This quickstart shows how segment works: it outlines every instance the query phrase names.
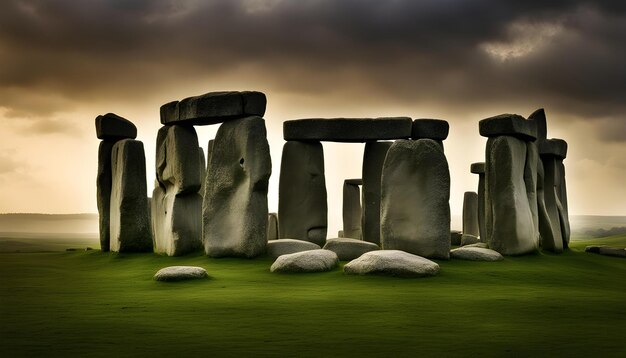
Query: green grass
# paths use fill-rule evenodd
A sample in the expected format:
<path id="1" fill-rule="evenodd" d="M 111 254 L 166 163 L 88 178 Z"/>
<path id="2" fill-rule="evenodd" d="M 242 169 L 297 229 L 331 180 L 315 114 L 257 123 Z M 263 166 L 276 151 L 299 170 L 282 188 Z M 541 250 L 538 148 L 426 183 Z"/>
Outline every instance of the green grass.
<path id="1" fill-rule="evenodd" d="M 445 356 L 624 356 L 626 331 L 626 260 L 581 252 L 589 241 L 573 241 L 573 249 L 561 255 L 541 254 L 506 259 L 495 263 L 452 261 L 440 261 L 441 271 L 438 276 L 425 279 L 404 279 L 388 277 L 360 277 L 344 275 L 340 268 L 328 273 L 288 275 L 269 273 L 270 260 L 211 259 L 201 255 L 173 258 L 149 254 L 119 255 L 98 252 L 14 253 L 0 254 L 0 356 L 211 356 L 317 356 L 377 356 L 392 357 Z M 172 283 L 154 282 L 151 277 L 158 269 L 170 265 L 197 265 L 205 268 L 213 278 L 201 281 Z M 626 236 L 610 238 L 613 245 L 626 246 Z"/>

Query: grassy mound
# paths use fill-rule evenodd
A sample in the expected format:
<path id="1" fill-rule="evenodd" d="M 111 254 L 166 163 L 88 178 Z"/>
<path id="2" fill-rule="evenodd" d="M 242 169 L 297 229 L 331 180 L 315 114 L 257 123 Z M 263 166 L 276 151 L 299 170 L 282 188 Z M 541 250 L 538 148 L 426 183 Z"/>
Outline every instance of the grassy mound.
<path id="1" fill-rule="evenodd" d="M 81 252 L 0 254 L 0 355 L 5 356 L 200 356 L 503 356 L 625 356 L 626 350 L 622 338 L 626 336 L 626 260 L 581 252 L 586 245 L 599 243 L 579 240 L 572 243 L 573 249 L 561 255 L 541 254 L 522 257 L 507 257 L 500 262 L 439 261 L 441 272 L 437 277 L 422 279 L 347 276 L 339 269 L 327 273 L 286 275 L 269 273 L 271 260 L 211 259 L 201 255 L 172 258 L 150 254 L 120 255 L 95 251 Z M 175 283 L 156 282 L 151 278 L 158 269 L 171 265 L 196 265 L 206 268 L 212 279 Z M 612 237 L 609 245 L 626 246 L 626 236 Z"/>

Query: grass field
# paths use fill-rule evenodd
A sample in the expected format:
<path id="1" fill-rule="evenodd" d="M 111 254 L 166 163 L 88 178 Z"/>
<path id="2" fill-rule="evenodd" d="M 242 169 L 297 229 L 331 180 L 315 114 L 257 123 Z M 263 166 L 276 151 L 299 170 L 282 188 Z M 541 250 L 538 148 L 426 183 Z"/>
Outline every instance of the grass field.
<path id="1" fill-rule="evenodd" d="M 425 279 L 405 279 L 386 277 L 359 277 L 344 275 L 340 269 L 327 273 L 290 275 L 269 273 L 270 260 L 210 259 L 201 255 L 173 258 L 149 254 L 121 255 L 98 252 L 0 253 L 0 357 L 32 356 L 271 356 L 275 357 L 296 356 L 383 356 L 387 357 L 446 356 L 626 356 L 626 260 L 581 252 L 586 244 L 597 242 L 626 247 L 626 235 L 612 238 L 574 241 L 572 250 L 561 255 L 542 254 L 513 258 L 494 263 L 439 261 L 442 269 L 438 276 Z M 158 269 L 170 265 L 197 265 L 206 268 L 212 278 L 204 281 L 169 283 L 154 282 L 151 277 Z"/>

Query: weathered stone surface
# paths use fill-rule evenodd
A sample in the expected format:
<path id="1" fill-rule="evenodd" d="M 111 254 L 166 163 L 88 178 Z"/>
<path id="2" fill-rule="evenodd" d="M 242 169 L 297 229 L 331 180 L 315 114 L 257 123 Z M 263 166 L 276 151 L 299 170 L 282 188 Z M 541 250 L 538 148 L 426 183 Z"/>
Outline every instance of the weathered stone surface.
<path id="1" fill-rule="evenodd" d="M 463 248 L 452 249 L 450 253 L 451 258 L 456 259 L 476 261 L 499 261 L 503 259 L 502 255 L 496 251 L 485 248 L 475 247 L 461 247 Z"/>
<path id="2" fill-rule="evenodd" d="M 268 217 L 267 236 L 268 240 L 275 240 L 279 239 L 278 224 L 278 217 L 277 213 L 270 213 L 269 212 Z"/>
<path id="3" fill-rule="evenodd" d="M 540 160 L 536 144 L 532 142 L 526 142 L 526 160 L 524 170 L 524 182 L 526 186 L 526 192 L 532 219 L 534 239 L 538 247 L 539 244 L 540 237 L 539 232 L 538 205 L 537 189 L 538 175 L 538 164 Z"/>
<path id="4" fill-rule="evenodd" d="M 526 141 L 534 141 L 537 136 L 537 131 L 535 122 L 524 119 L 523 117 L 515 114 L 501 114 L 503 115 L 496 116 L 481 120 L 479 123 L 479 131 L 481 136 L 488 137 L 509 136 L 513 136 Z"/>
<path id="5" fill-rule="evenodd" d="M 431 139 L 437 141 L 442 141 L 446 139 L 449 133 L 449 125 L 447 121 L 438 119 L 417 119 L 412 122 L 412 127 L 411 138 L 415 140 L 418 139 Z"/>
<path id="6" fill-rule="evenodd" d="M 551 155 L 562 159 L 566 158 L 567 154 L 568 147 L 567 142 L 561 139 L 549 139 L 547 140 L 542 140 L 537 142 L 540 155 Z"/>
<path id="7" fill-rule="evenodd" d="M 519 255 L 534 252 L 537 248 L 537 237 L 533 221 L 533 216 L 528 199 L 527 188 L 524 179 L 524 175 L 527 152 L 526 141 L 510 136 L 490 137 L 487 143 L 486 152 L 486 224 L 487 242 L 489 247 L 505 255 Z"/>
<path id="8" fill-rule="evenodd" d="M 216 135 L 210 165 L 207 171 L 206 192 L 203 204 L 203 236 L 206 254 L 213 257 L 235 256 L 252 258 L 265 252 L 267 240 L 268 206 L 267 197 L 269 178 L 271 174 L 271 161 L 264 119 L 259 117 L 247 117 L 226 122 L 221 125 Z"/>
<path id="9" fill-rule="evenodd" d="M 545 250 L 557 253 L 563 252 L 564 244 L 561 221 L 558 208 L 560 205 L 557 193 L 556 183 L 557 175 L 557 158 L 551 155 L 541 156 L 541 165 L 538 164 L 538 201 L 539 226 L 541 241 L 541 247 Z"/>
<path id="10" fill-rule="evenodd" d="M 565 173 L 565 169 L 562 158 L 557 158 L 556 164 L 557 174 L 558 177 L 554 180 L 557 184 L 556 190 L 560 205 L 558 207 L 561 226 L 561 231 L 563 239 L 563 244 L 566 249 L 569 245 L 571 231 L 570 226 L 568 208 L 567 192 L 566 187 Z"/>
<path id="11" fill-rule="evenodd" d="M 157 135 L 156 156 L 156 176 L 158 181 L 170 191 L 170 187 L 176 189 L 175 194 L 192 193 L 198 193 L 201 187 L 202 175 L 202 170 L 199 160 L 201 153 L 198 143 L 198 138 L 195 129 L 190 126 L 171 125 L 160 128 Z M 190 158 L 199 158 L 195 160 L 190 160 Z"/>
<path id="12" fill-rule="evenodd" d="M 537 141 L 547 140 L 547 126 L 545 112 L 542 107 L 531 114 L 527 119 L 534 122 L 537 130 Z"/>
<path id="13" fill-rule="evenodd" d="M 177 281 L 187 280 L 208 278 L 208 273 L 204 268 L 193 266 L 171 266 L 159 270 L 154 276 L 155 281 L 164 281 L 168 282 Z"/>
<path id="14" fill-rule="evenodd" d="M 626 258 L 626 249 L 622 248 L 618 248 L 602 246 L 603 247 L 600 247 L 598 252 L 599 254 L 609 256 Z"/>
<path id="15" fill-rule="evenodd" d="M 363 240 L 380 245 L 380 206 L 382 170 L 386 155 L 393 142 L 367 142 L 365 145 L 362 169 L 362 232 Z"/>
<path id="16" fill-rule="evenodd" d="M 475 247 L 480 248 L 488 248 L 488 247 L 487 243 L 481 242 L 479 242 L 477 243 L 465 245 L 462 247 L 465 248 Z"/>
<path id="17" fill-rule="evenodd" d="M 170 124 L 201 125 L 207 125 L 221 123 L 229 120 L 252 116 L 263 117 L 266 107 L 266 98 L 264 94 L 260 92 L 250 91 L 238 92 L 232 91 L 230 92 L 212 92 L 197 96 L 185 98 L 179 102 L 175 101 L 165 104 L 160 108 L 161 123 L 165 125 Z"/>
<path id="18" fill-rule="evenodd" d="M 313 250 L 283 255 L 277 258 L 270 268 L 270 272 L 293 273 L 320 272 L 329 271 L 335 268 L 339 262 L 337 255 L 333 252 L 328 250 L 319 249 Z"/>
<path id="19" fill-rule="evenodd" d="M 460 246 L 461 245 L 462 233 L 461 231 L 453 230 L 450 233 L 451 241 L 451 245 L 458 246 Z"/>
<path id="20" fill-rule="evenodd" d="M 380 250 L 379 246 L 373 243 L 367 242 L 365 241 L 347 238 L 335 238 L 333 239 L 328 239 L 323 249 L 332 251 L 336 253 L 340 260 L 345 261 L 356 259 L 365 253 L 371 251 Z"/>
<path id="21" fill-rule="evenodd" d="M 470 168 L 471 173 L 478 174 L 479 178 L 478 185 L 478 202 L 477 207 L 478 213 L 479 235 L 481 241 L 486 241 L 485 201 L 485 164 L 483 161 L 478 163 L 473 163 Z"/>
<path id="22" fill-rule="evenodd" d="M 306 241 L 291 239 L 279 239 L 275 240 L 269 240 L 267 244 L 267 248 L 266 252 L 268 256 L 275 259 L 283 255 L 295 253 L 304 251 L 315 250 L 321 249 L 321 247 L 314 243 Z"/>
<path id="23" fill-rule="evenodd" d="M 479 243 L 480 241 L 478 237 L 474 235 L 468 234 L 463 234 L 461 240 L 461 246 L 464 246 Z"/>
<path id="24" fill-rule="evenodd" d="M 107 141 L 101 141 L 99 147 L 98 155 L 97 186 L 97 204 L 99 216 L 99 228 L 100 246 L 102 251 L 105 252 L 109 251 L 110 243 L 110 203 L 112 179 L 111 164 L 111 154 L 113 146 L 115 142 Z"/>
<path id="25" fill-rule="evenodd" d="M 386 250 L 400 250 L 429 258 L 449 259 L 450 245 L 450 211 L 449 207 L 450 177 L 447 161 L 442 149 L 435 141 L 428 139 L 413 140 L 398 140 L 390 147 L 384 164 L 381 185 L 381 237 L 382 247 Z"/>
<path id="26" fill-rule="evenodd" d="M 166 254 L 170 256 L 178 256 L 198 250 L 202 248 L 202 243 L 201 239 L 202 233 L 201 223 L 202 223 L 201 211 L 202 205 L 202 196 L 196 193 L 176 195 L 175 190 L 166 191 L 164 187 L 158 186 L 153 190 L 151 210 L 152 216 L 152 229 L 154 240 L 155 252 Z"/>
<path id="27" fill-rule="evenodd" d="M 384 275 L 404 277 L 422 277 L 433 276 L 439 273 L 440 268 L 438 264 L 425 258 L 402 251 L 398 250 L 380 250 L 369 252 L 350 262 L 344 266 L 344 272 L 348 274 L 368 275 L 366 274 Z"/>
<path id="28" fill-rule="evenodd" d="M 358 184 L 351 184 L 349 180 L 345 180 L 343 188 L 343 208 L 342 212 L 343 216 L 343 227 L 344 237 L 356 239 L 362 239 L 361 220 L 362 216 L 361 201 L 361 191 Z M 351 181 L 355 183 L 355 180 Z"/>
<path id="29" fill-rule="evenodd" d="M 283 136 L 286 141 L 321 141 L 344 142 L 363 142 L 379 140 L 409 138 L 411 134 L 412 122 L 410 118 L 406 117 L 385 117 L 381 118 L 317 118 L 290 120 L 283 123 Z"/>
<path id="30" fill-rule="evenodd" d="M 203 196 L 205 191 L 206 174 L 206 170 L 207 166 L 204 151 L 201 146 L 200 148 L 199 146 L 199 154 L 200 176 L 200 180 L 201 186 L 198 192 L 201 196 Z"/>
<path id="31" fill-rule="evenodd" d="M 279 233 L 281 238 L 290 238 L 313 242 L 321 246 L 325 243 L 327 232 L 327 197 L 324 173 L 324 158 L 322 145 L 318 142 L 305 142 L 289 141 L 284 144 L 282 156 L 279 186 L 279 202 L 278 206 L 279 222 Z"/>
<path id="32" fill-rule="evenodd" d="M 112 173 L 112 180 L 110 210 L 110 250 L 116 252 L 151 252 L 153 247 L 147 198 L 145 154 L 142 142 L 130 139 L 125 139 L 117 142 L 113 147 L 111 155 Z"/>
<path id="33" fill-rule="evenodd" d="M 344 233 L 343 230 L 339 230 L 338 232 L 338 236 L 339 238 L 343 238 L 344 237 Z"/>
<path id="34" fill-rule="evenodd" d="M 475 192 L 464 192 L 462 224 L 463 226 L 463 234 L 467 234 L 475 236 L 479 236 L 478 207 L 478 194 Z"/>
<path id="35" fill-rule="evenodd" d="M 131 121 L 112 113 L 108 113 L 106 114 L 97 116 L 95 120 L 96 133 L 98 139 L 113 141 L 124 139 L 135 139 L 137 135 L 137 128 Z"/>

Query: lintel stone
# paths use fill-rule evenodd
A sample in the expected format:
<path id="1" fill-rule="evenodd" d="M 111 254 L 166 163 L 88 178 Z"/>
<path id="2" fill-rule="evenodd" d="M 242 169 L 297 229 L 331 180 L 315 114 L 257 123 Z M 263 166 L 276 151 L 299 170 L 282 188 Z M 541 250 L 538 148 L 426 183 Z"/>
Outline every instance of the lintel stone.
<path id="1" fill-rule="evenodd" d="M 481 136 L 488 137 L 509 136 L 513 136 L 526 141 L 535 141 L 537 137 L 537 130 L 535 121 L 526 120 L 521 116 L 514 114 L 503 114 L 500 115 L 484 119 L 479 122 L 479 132 Z"/>
<path id="2" fill-rule="evenodd" d="M 161 123 L 165 125 L 177 124 L 198 125 L 208 125 L 221 123 L 229 120 L 251 116 L 263 117 L 266 107 L 266 97 L 264 93 L 253 91 L 244 91 L 242 92 L 231 91 L 227 92 L 210 92 L 202 95 L 186 98 L 180 101 L 175 101 L 167 103 L 161 106 L 160 111 Z"/>
<path id="3" fill-rule="evenodd" d="M 132 122 L 122 117 L 112 113 L 108 113 L 106 114 L 97 116 L 95 120 L 96 133 L 98 139 L 115 141 L 123 139 L 135 139 L 137 136 L 137 128 Z"/>
<path id="4" fill-rule="evenodd" d="M 383 117 L 379 118 L 316 118 L 289 120 L 283 123 L 283 136 L 286 141 L 322 141 L 355 143 L 380 140 L 397 139 L 405 139 L 411 137 L 412 123 L 410 118 L 406 117 Z"/>
<path id="5" fill-rule="evenodd" d="M 421 139 L 445 140 L 449 133 L 449 125 L 447 121 L 438 119 L 415 119 L 412 124 L 412 129 L 411 138 L 415 140 Z"/>
<path id="6" fill-rule="evenodd" d="M 543 140 L 538 142 L 539 152 L 540 155 L 552 155 L 558 158 L 566 158 L 568 146 L 566 141 L 561 139 L 549 139 L 547 140 Z"/>
<path id="7" fill-rule="evenodd" d="M 472 163 L 470 168 L 470 172 L 474 174 L 484 174 L 485 172 L 485 162 L 479 162 L 475 163 Z"/>

